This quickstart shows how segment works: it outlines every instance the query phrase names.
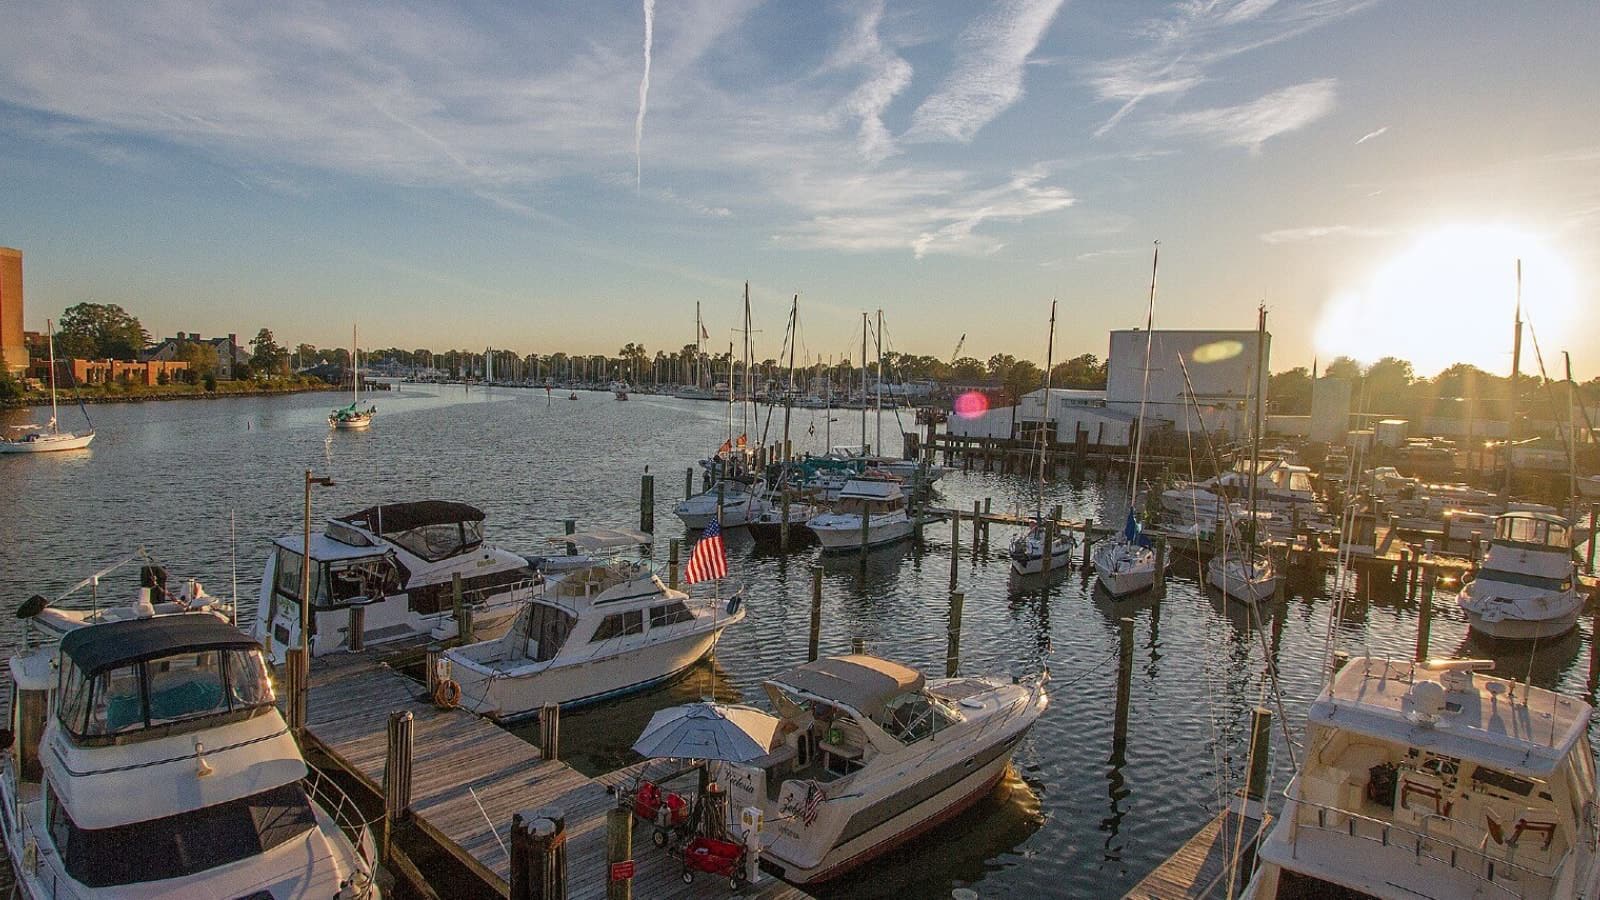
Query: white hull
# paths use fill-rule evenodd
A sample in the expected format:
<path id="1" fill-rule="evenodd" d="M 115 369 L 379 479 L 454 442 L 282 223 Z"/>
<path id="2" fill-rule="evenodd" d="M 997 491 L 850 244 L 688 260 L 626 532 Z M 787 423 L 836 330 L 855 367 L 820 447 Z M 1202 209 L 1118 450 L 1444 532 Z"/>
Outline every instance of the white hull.
<path id="1" fill-rule="evenodd" d="M 340 430 L 360 430 L 368 428 L 372 423 L 372 417 L 368 415 L 364 415 L 350 418 L 330 420 L 333 427 Z"/>
<path id="2" fill-rule="evenodd" d="M 857 516 L 828 515 L 814 519 L 807 523 L 807 527 L 816 534 L 824 550 L 838 551 L 859 549 L 862 545 L 861 518 Z M 867 528 L 867 547 L 882 546 L 910 538 L 914 531 L 914 526 L 904 515 L 872 516 Z"/>
<path id="3" fill-rule="evenodd" d="M 557 659 L 547 663 L 531 663 L 519 668 L 502 668 L 492 664 L 477 666 L 452 653 L 452 677 L 461 687 L 461 706 L 479 714 L 502 720 L 536 714 L 545 703 L 567 705 L 594 702 L 644 688 L 673 677 L 703 659 L 713 649 L 724 628 L 740 619 L 733 616 L 719 619 L 714 626 L 649 643 L 614 654 L 591 659 L 571 660 Z"/>
<path id="4" fill-rule="evenodd" d="M 0 453 L 34 453 L 83 449 L 89 446 L 95 436 L 94 431 L 83 435 L 65 434 L 40 434 L 31 439 L 0 441 Z"/>
<path id="5" fill-rule="evenodd" d="M 1118 543 L 1107 543 L 1094 552 L 1092 560 L 1098 584 L 1113 597 L 1122 597 L 1153 589 L 1156 573 L 1153 552 L 1130 552 L 1126 545 Z"/>
<path id="6" fill-rule="evenodd" d="M 1569 633 L 1577 626 L 1579 607 L 1575 607 L 1571 612 L 1554 618 L 1538 620 L 1503 618 L 1491 620 L 1478 613 L 1466 611 L 1470 629 L 1491 638 L 1503 640 L 1540 640 L 1559 637 Z"/>
<path id="7" fill-rule="evenodd" d="M 1044 555 L 1041 547 L 1035 546 L 1020 556 L 1014 553 L 1011 560 L 1012 570 L 1015 574 L 1025 576 L 1042 574 L 1044 570 Z M 1066 571 L 1072 563 L 1076 549 L 1075 543 L 1068 541 L 1059 541 L 1053 546 L 1051 556 L 1051 572 Z"/>
<path id="8" fill-rule="evenodd" d="M 1270 563 L 1261 563 L 1251 569 L 1237 560 L 1224 560 L 1220 557 L 1214 557 L 1207 567 L 1207 583 L 1234 599 L 1252 605 L 1272 598 L 1275 594 L 1281 577 Z"/>

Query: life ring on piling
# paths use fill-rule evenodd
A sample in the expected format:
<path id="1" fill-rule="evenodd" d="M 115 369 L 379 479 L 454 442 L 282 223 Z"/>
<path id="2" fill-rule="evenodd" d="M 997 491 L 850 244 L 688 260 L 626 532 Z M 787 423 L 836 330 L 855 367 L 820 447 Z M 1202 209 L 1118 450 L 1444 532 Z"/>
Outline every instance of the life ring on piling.
<path id="1" fill-rule="evenodd" d="M 432 695 L 432 699 L 435 705 L 442 709 L 453 709 L 458 705 L 461 697 L 461 686 L 452 679 L 444 679 L 436 682 Z"/>

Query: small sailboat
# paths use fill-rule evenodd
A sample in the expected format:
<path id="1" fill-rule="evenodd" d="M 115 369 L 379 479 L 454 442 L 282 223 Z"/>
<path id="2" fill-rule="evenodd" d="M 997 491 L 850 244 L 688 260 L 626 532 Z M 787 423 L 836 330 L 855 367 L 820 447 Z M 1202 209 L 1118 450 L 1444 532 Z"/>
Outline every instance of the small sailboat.
<path id="1" fill-rule="evenodd" d="M 1054 427 L 1050 419 L 1051 380 L 1050 371 L 1053 360 L 1053 344 L 1056 304 L 1052 302 L 1044 382 L 1044 404 L 1037 439 L 1039 491 L 1035 517 L 1031 528 L 1011 544 L 1012 570 L 1019 575 L 1041 574 L 1045 569 L 1047 533 L 1044 512 L 1044 497 L 1047 467 L 1047 435 Z M 1050 571 L 1064 571 L 1069 567 L 1076 545 L 1075 539 L 1069 534 L 1057 536 L 1050 546 L 1049 567 Z"/>
<path id="2" fill-rule="evenodd" d="M 359 386 L 360 382 L 359 367 L 359 352 L 357 348 L 355 326 L 353 326 L 351 359 L 352 365 L 352 402 L 346 407 L 336 409 L 330 413 L 328 419 L 330 426 L 338 429 L 355 430 L 369 428 L 376 410 L 375 406 L 369 403 L 366 409 L 360 408 Z"/>
<path id="3" fill-rule="evenodd" d="M 1148 396 L 1150 361 L 1153 336 L 1153 312 L 1156 293 L 1156 274 L 1159 258 L 1159 244 L 1157 244 L 1153 260 L 1146 328 L 1146 347 L 1141 395 L 1128 497 L 1128 510 L 1123 532 L 1096 547 L 1092 561 L 1096 574 L 1097 583 L 1113 597 L 1123 597 L 1153 588 L 1156 572 L 1156 563 L 1154 551 L 1134 512 L 1139 483 L 1140 465 L 1145 434 L 1144 417 Z"/>
<path id="4" fill-rule="evenodd" d="M 1275 594 L 1280 576 L 1270 555 L 1264 551 L 1259 542 L 1260 524 L 1258 517 L 1258 477 L 1252 477 L 1249 482 L 1248 513 L 1241 529 L 1227 528 L 1226 538 L 1242 532 L 1242 549 L 1229 554 L 1225 543 L 1224 552 L 1213 557 L 1207 564 L 1207 582 L 1228 596 L 1250 605 L 1269 599 Z M 1251 446 L 1251 472 L 1260 473 L 1260 440 L 1264 399 L 1262 395 L 1266 313 L 1263 306 L 1258 313 L 1257 346 L 1257 362 L 1253 371 L 1250 392 L 1255 396 Z"/>
<path id="5" fill-rule="evenodd" d="M 51 418 L 43 425 L 32 424 L 16 427 L 25 433 L 18 437 L 0 439 L 0 453 L 31 453 L 82 449 L 88 447 L 95 437 L 91 422 L 89 430 L 82 434 L 60 431 L 58 424 L 56 373 L 53 338 L 53 323 L 47 320 L 47 330 L 49 334 L 49 375 L 51 402 Z M 85 409 L 86 422 L 88 417 Z"/>

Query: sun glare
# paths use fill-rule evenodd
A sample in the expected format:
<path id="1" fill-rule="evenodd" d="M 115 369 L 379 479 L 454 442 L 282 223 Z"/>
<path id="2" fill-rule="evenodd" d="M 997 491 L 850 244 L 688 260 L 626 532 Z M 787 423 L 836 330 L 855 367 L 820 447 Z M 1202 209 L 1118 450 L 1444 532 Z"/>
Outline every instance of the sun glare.
<path id="1" fill-rule="evenodd" d="M 1573 273 L 1567 263 L 1533 234 L 1507 227 L 1484 225 L 1453 225 L 1429 232 L 1376 271 L 1365 285 L 1334 297 L 1325 305 L 1317 333 L 1317 349 L 1324 361 L 1343 354 L 1367 363 L 1389 355 L 1410 360 L 1419 376 L 1431 375 L 1454 363 L 1465 362 L 1496 373 L 1509 373 L 1516 292 L 1516 263 L 1521 259 L 1524 318 L 1534 327 L 1549 366 L 1551 356 L 1564 346 L 1578 313 Z M 1524 372 L 1535 371 L 1533 348 L 1524 332 Z"/>

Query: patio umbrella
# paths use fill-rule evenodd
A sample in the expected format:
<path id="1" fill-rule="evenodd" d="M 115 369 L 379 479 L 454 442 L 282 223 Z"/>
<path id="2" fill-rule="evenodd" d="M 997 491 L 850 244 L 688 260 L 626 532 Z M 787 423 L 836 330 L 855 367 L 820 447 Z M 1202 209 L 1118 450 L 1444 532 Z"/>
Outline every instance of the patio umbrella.
<path id="1" fill-rule="evenodd" d="M 662 710 L 655 714 L 631 749 L 648 758 L 711 759 L 742 763 L 767 755 L 779 723 L 778 719 L 760 710 L 746 706 L 700 702 Z"/>

